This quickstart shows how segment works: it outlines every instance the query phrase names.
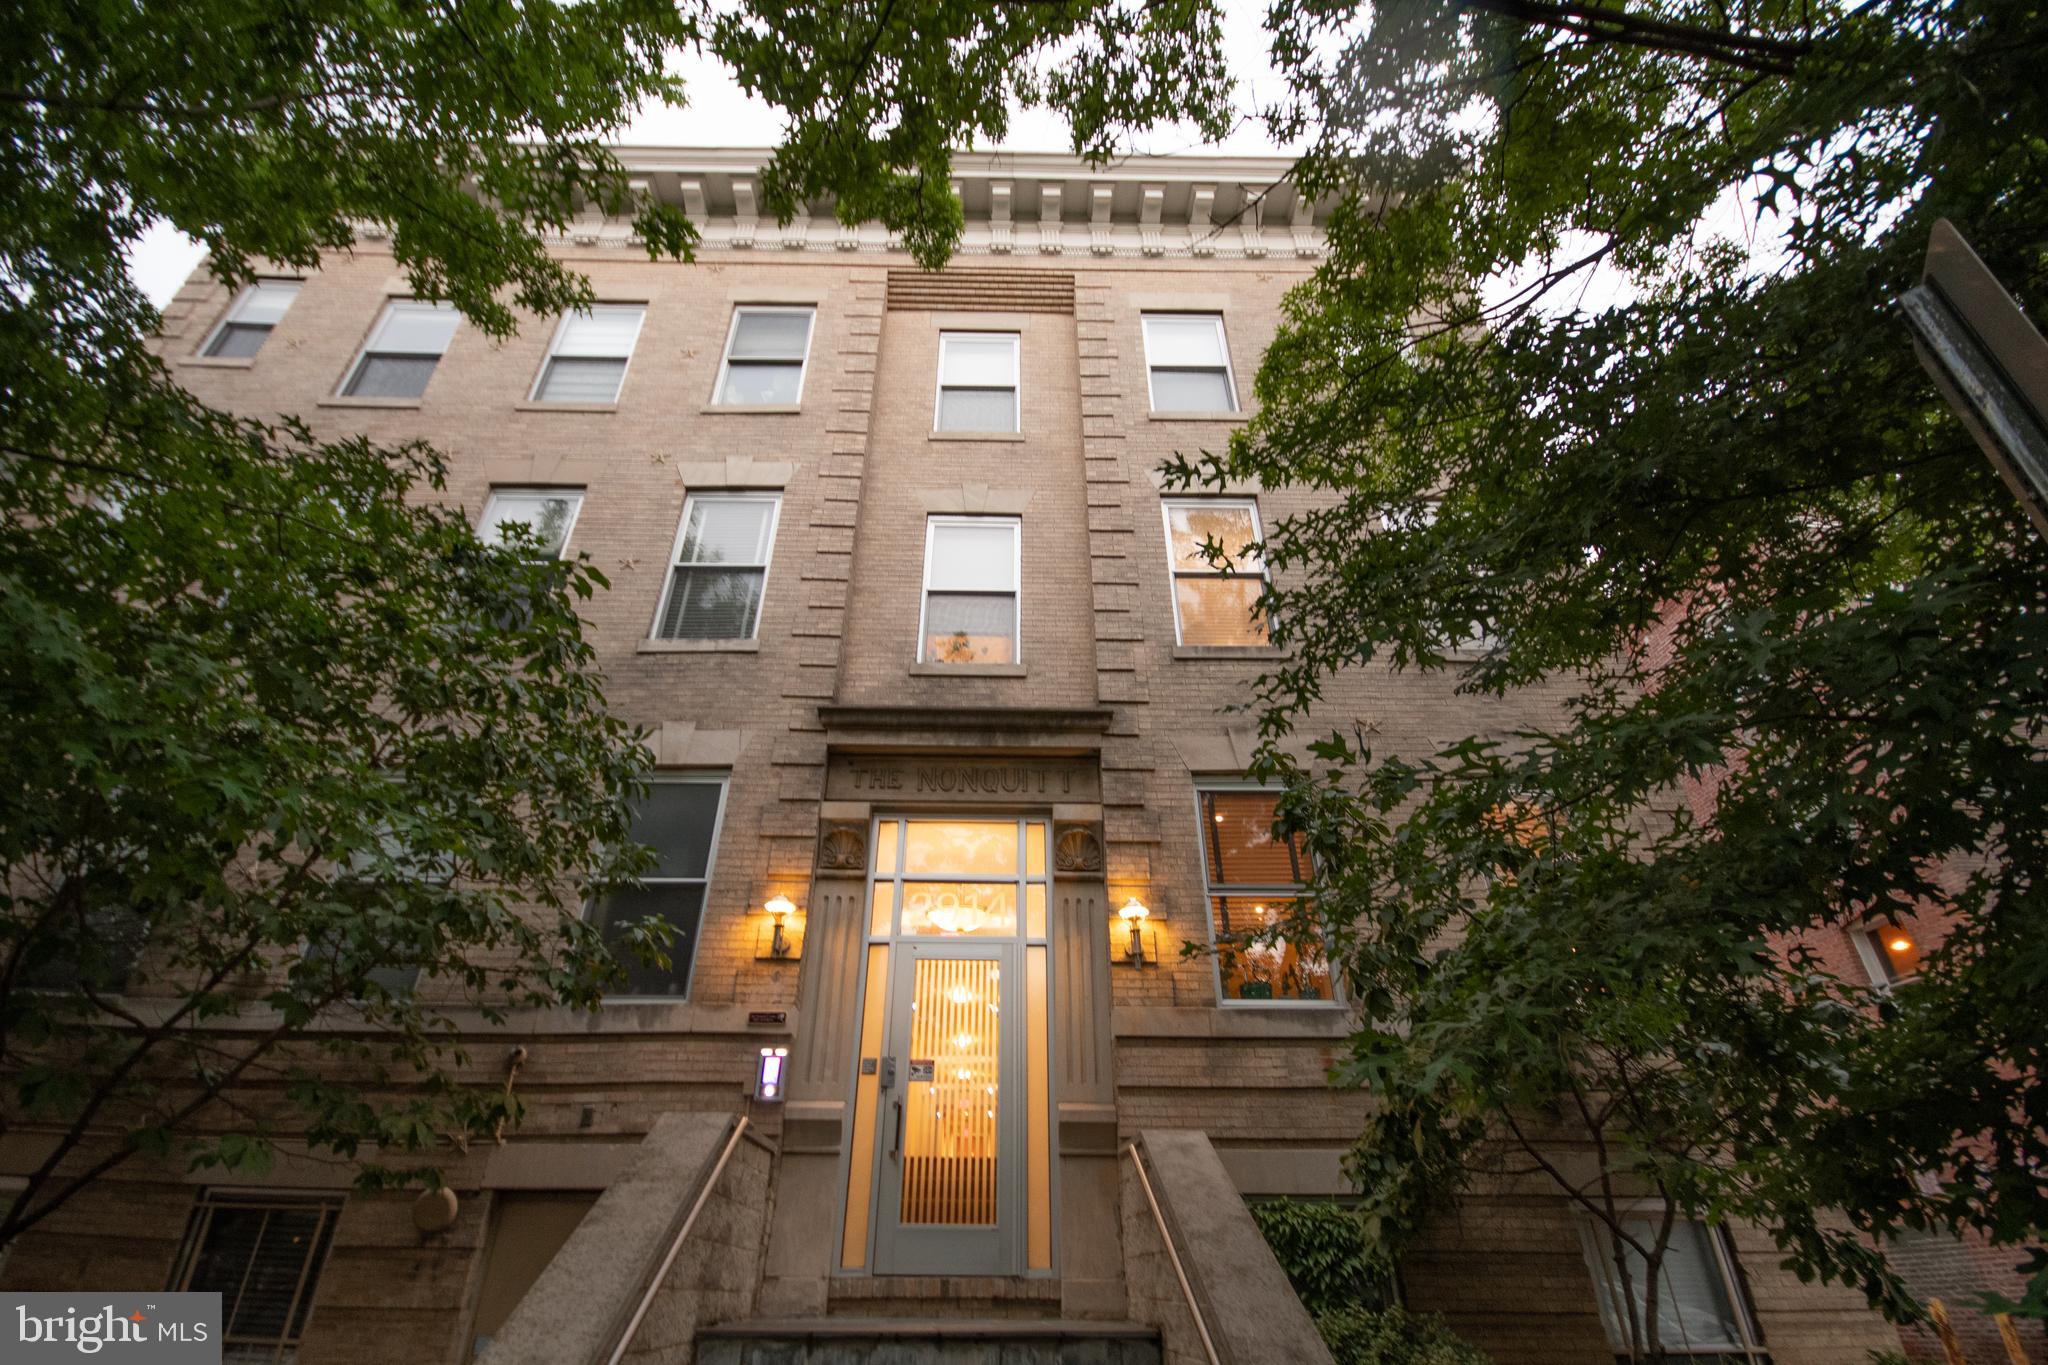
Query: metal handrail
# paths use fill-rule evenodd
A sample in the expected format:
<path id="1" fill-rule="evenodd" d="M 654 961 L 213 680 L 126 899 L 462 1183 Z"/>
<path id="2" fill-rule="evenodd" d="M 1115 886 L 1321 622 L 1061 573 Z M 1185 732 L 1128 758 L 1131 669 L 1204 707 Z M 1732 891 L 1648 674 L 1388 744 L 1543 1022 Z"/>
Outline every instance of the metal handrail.
<path id="1" fill-rule="evenodd" d="M 1145 1170 L 1144 1159 L 1134 1141 L 1124 1147 L 1124 1153 L 1131 1157 L 1143 1191 L 1159 1231 L 1162 1241 L 1196 1327 L 1209 1365 L 1223 1365 L 1157 1199 Z"/>
<path id="2" fill-rule="evenodd" d="M 683 1221 L 627 1324 L 618 1343 L 609 1356 L 606 1365 L 620 1365 L 693 1226 L 750 1123 L 748 1116 L 742 1115 L 737 1118 L 730 1136 Z"/>

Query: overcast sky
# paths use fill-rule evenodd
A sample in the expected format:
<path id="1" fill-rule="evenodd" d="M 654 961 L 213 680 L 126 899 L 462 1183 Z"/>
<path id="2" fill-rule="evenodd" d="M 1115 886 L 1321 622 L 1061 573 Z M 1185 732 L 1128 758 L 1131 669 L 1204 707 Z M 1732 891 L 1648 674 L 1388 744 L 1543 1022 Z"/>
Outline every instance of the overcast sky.
<path id="1" fill-rule="evenodd" d="M 781 122 L 773 108 L 744 94 L 720 63 L 693 55 L 680 62 L 690 99 L 686 107 L 654 106 L 642 112 L 621 140 L 631 144 L 659 146 L 771 147 L 781 140 Z M 1226 7 L 1225 49 L 1237 64 L 1239 118 L 1235 132 L 1219 144 L 1205 144 L 1191 128 L 1164 128 L 1149 134 L 1134 150 L 1149 153 L 1259 154 L 1293 150 L 1274 146 L 1251 112 L 1279 93 L 1279 83 L 1266 61 L 1267 39 L 1260 22 L 1265 5 L 1259 0 L 1230 0 Z M 130 259 L 131 274 L 158 306 L 166 302 L 201 259 L 199 247 L 166 224 L 145 235 Z M 1041 110 L 1015 116 L 1011 133 L 996 148 L 1015 151 L 1064 151 L 1070 144 L 1061 119 Z"/>

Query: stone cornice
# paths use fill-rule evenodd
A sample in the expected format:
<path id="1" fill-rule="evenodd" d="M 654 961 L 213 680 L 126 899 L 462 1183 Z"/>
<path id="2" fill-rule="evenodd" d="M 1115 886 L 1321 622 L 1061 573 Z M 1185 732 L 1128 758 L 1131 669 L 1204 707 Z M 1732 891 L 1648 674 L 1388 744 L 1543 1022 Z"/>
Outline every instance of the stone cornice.
<path id="1" fill-rule="evenodd" d="M 966 216 L 961 254 L 999 258 L 1314 259 L 1321 255 L 1327 206 L 1305 200 L 1287 177 L 1293 162 L 1286 157 L 1132 156 L 1097 169 L 1070 154 L 993 152 L 956 155 L 952 182 Z M 902 241 L 874 223 L 850 227 L 836 221 L 830 200 L 819 200 L 786 226 L 763 214 L 759 199 L 759 169 L 770 153 L 763 149 L 625 147 L 615 149 L 634 187 L 683 208 L 699 228 L 705 249 L 734 251 L 901 254 Z M 591 212 L 554 241 L 572 247 L 637 247 L 630 223 Z"/>

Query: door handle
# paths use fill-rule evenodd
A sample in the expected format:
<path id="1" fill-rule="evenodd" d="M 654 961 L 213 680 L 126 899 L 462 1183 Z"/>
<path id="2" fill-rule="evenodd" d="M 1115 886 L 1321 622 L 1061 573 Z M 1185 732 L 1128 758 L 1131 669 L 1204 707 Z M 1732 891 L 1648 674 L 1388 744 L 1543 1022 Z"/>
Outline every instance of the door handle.
<path id="1" fill-rule="evenodd" d="M 894 1141 L 890 1155 L 892 1159 L 900 1161 L 902 1150 L 904 1127 L 904 1106 L 900 1099 L 894 1102 L 895 1117 L 894 1134 Z"/>

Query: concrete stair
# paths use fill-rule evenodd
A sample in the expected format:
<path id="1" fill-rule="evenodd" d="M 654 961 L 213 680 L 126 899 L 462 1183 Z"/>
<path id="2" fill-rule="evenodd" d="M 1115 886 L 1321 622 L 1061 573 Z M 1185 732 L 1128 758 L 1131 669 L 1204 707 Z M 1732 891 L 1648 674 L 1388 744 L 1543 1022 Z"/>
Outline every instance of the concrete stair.
<path id="1" fill-rule="evenodd" d="M 1158 1331 L 1142 1324 L 1058 1319 L 1002 1318 L 891 1318 L 868 1316 L 739 1321 L 699 1329 L 696 1341 L 696 1365 L 1162 1365 Z"/>
<path id="2" fill-rule="evenodd" d="M 1061 1285 L 1057 1279 L 1025 1277 L 914 1276 L 841 1277 L 828 1283 L 826 1317 L 873 1317 L 902 1320 L 942 1318 L 979 1319 L 1058 1319 L 1061 1315 Z"/>

